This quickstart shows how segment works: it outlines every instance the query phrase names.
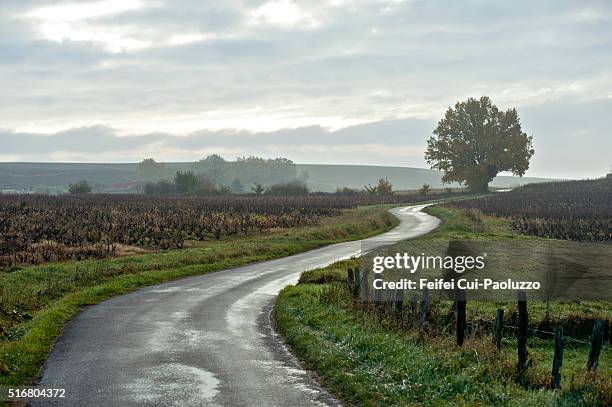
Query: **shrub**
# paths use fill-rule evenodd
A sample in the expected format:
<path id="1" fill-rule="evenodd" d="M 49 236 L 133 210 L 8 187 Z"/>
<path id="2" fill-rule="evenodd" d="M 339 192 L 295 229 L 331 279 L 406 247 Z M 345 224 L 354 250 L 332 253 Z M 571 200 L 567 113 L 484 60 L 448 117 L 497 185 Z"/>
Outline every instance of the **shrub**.
<path id="1" fill-rule="evenodd" d="M 254 183 L 254 185 L 255 186 L 251 187 L 251 191 L 256 195 L 260 195 L 264 193 L 265 189 L 262 185 L 258 183 Z"/>
<path id="2" fill-rule="evenodd" d="M 72 194 L 86 194 L 91 192 L 91 187 L 87 181 L 86 180 L 82 180 L 74 184 L 70 184 L 69 187 L 69 192 Z"/>
<path id="3" fill-rule="evenodd" d="M 287 183 L 272 185 L 264 192 L 268 195 L 281 196 L 301 196 L 308 195 L 308 190 L 307 186 L 303 183 L 299 181 L 295 181 Z"/>
<path id="4" fill-rule="evenodd" d="M 336 190 L 336 194 L 345 195 L 357 195 L 361 193 L 359 190 L 347 187 L 342 187 L 344 188 L 337 188 Z"/>
<path id="5" fill-rule="evenodd" d="M 143 192 L 147 195 L 164 195 L 173 194 L 177 192 L 176 185 L 168 180 L 163 180 L 153 183 L 149 183 L 145 184 Z"/>

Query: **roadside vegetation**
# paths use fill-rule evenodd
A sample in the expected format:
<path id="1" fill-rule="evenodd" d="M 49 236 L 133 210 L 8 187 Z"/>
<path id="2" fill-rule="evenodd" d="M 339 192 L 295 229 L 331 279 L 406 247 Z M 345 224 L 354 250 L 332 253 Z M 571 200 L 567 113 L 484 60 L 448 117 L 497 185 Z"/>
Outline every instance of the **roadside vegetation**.
<path id="1" fill-rule="evenodd" d="M 610 345 L 610 328 L 612 324 L 612 310 L 609 302 L 595 301 L 556 303 L 528 302 L 528 361 L 526 370 L 517 371 L 517 333 L 512 327 L 517 325 L 518 311 L 516 302 L 495 302 L 473 301 L 467 303 L 467 319 L 469 323 L 464 344 L 459 348 L 455 342 L 453 302 L 447 301 L 433 301 L 429 306 L 424 330 L 418 323 L 408 300 L 402 305 L 402 312 L 391 306 L 368 304 L 355 299 L 347 284 L 347 270 L 361 265 L 356 259 L 302 274 L 298 285 L 289 287 L 282 291 L 275 308 L 277 327 L 284 339 L 306 367 L 315 371 L 324 385 L 349 405 L 387 406 L 392 405 L 446 405 L 553 406 L 557 405 L 598 406 L 612 405 L 612 349 Z M 427 212 L 442 219 L 443 223 L 437 230 L 419 240 L 430 242 L 468 239 L 537 242 L 543 239 L 518 233 L 513 227 L 512 218 L 493 217 L 469 206 L 472 200 L 451 204 L 466 207 L 459 209 L 443 205 L 425 208 Z M 563 326 L 565 335 L 561 385 L 559 390 L 551 390 L 551 368 L 554 351 L 554 342 L 549 334 L 553 326 Z M 607 326 L 605 343 L 599 361 L 597 375 L 587 371 L 591 330 L 596 319 L 604 320 Z M 498 308 L 504 309 L 506 325 L 500 350 L 492 342 L 492 326 Z"/>
<path id="2" fill-rule="evenodd" d="M 550 338 L 531 337 L 528 343 L 530 359 L 526 381 L 521 382 L 516 373 L 516 339 L 510 336 L 505 339 L 502 352 L 497 352 L 488 335 L 469 338 L 461 349 L 457 348 L 452 335 L 421 337 L 417 330 L 403 326 L 399 327 L 392 315 L 385 316 L 354 308 L 353 301 L 344 281 L 322 284 L 317 281 L 289 287 L 282 291 L 276 306 L 275 316 L 278 328 L 285 340 L 307 368 L 314 370 L 324 385 L 349 405 L 381 406 L 456 405 L 542 406 L 566 405 L 603 406 L 610 405 L 612 357 L 608 344 L 600 358 L 599 375 L 594 379 L 585 372 L 589 346 L 566 344 L 561 391 L 549 390 L 550 369 L 554 347 Z M 351 263 L 331 267 L 325 271 L 344 276 Z"/>

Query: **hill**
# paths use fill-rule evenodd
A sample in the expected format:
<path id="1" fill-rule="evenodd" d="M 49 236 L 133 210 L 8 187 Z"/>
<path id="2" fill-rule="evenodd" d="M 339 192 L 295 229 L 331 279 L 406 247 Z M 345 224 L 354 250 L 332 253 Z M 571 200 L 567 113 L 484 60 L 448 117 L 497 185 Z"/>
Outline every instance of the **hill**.
<path id="1" fill-rule="evenodd" d="M 30 190 L 34 188 L 64 187 L 71 183 L 84 179 L 94 185 L 98 185 L 107 189 L 117 185 L 136 182 L 137 178 L 136 171 L 137 163 L 96 164 L 92 163 L 0 163 L 0 190 Z M 297 164 L 298 173 L 307 171 L 309 188 L 314 191 L 333 192 L 338 187 L 362 188 L 365 184 L 375 184 L 379 178 L 388 178 L 396 189 L 418 189 L 425 183 L 430 184 L 433 188 L 442 187 L 439 171 L 417 168 L 356 165 L 325 165 Z M 505 188 L 530 183 L 544 182 L 552 180 L 542 178 L 499 176 L 490 185 L 494 187 Z M 186 169 L 190 167 L 190 163 L 168 163 L 172 169 Z"/>
<path id="2" fill-rule="evenodd" d="M 109 186 L 115 184 L 136 181 L 136 164 L 132 163 L 120 164 L 67 163 L 35 163 L 22 162 L 18 163 L 0 163 L 0 190 L 6 189 L 25 190 L 38 187 L 61 187 L 85 179 L 93 185 L 99 184 Z"/>

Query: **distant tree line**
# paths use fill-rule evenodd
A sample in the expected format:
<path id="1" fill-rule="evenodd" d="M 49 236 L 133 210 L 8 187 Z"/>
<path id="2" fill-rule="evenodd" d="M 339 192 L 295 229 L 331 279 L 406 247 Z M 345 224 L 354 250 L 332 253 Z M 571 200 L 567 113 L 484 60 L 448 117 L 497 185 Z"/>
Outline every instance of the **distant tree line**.
<path id="1" fill-rule="evenodd" d="M 210 156 L 199 162 L 204 167 L 205 171 L 197 173 L 191 170 L 177 170 L 170 179 L 163 178 L 155 181 L 156 177 L 172 169 L 165 164 L 156 162 L 152 159 L 147 159 L 139 164 L 139 172 L 143 179 L 152 180 L 143 184 L 141 190 L 145 195 L 203 195 L 249 194 L 275 196 L 305 196 L 310 192 L 305 182 L 298 178 L 285 182 L 280 182 L 266 186 L 256 181 L 250 186 L 245 186 L 239 178 L 235 177 L 229 185 L 215 182 L 213 177 L 220 179 L 221 168 L 228 163 L 218 156 Z M 386 178 L 381 178 L 375 185 L 367 184 L 361 190 L 345 187 L 336 189 L 335 195 L 353 196 L 364 195 L 383 197 L 389 197 L 395 194 L 392 183 Z M 87 181 L 83 180 L 69 186 L 69 193 L 74 194 L 86 194 L 92 192 L 93 188 Z M 418 192 L 424 196 L 429 195 L 433 188 L 428 184 L 424 184 Z M 262 162 L 292 163 L 288 160 L 270 160 L 256 159 Z M 446 193 L 451 194 L 452 190 L 446 187 Z M 320 191 L 319 195 L 327 195 Z M 241 162 L 247 161 L 252 159 L 245 159 Z"/>
<path id="2" fill-rule="evenodd" d="M 291 189 L 298 195 L 304 192 L 309 175 L 305 172 L 298 173 L 296 166 L 291 160 L 284 158 L 266 159 L 258 157 L 242 157 L 234 161 L 227 161 L 215 153 L 194 163 L 188 164 L 168 164 L 157 162 L 151 158 L 143 160 L 137 167 L 137 179 L 144 184 L 144 192 L 161 194 L 176 193 L 199 193 L 203 194 L 218 193 L 248 193 L 263 194 L 264 192 L 272 194 L 281 187 Z"/>
<path id="3" fill-rule="evenodd" d="M 156 182 L 149 182 L 144 185 L 143 192 L 149 195 L 168 195 L 183 194 L 206 195 L 210 195 L 230 192 L 224 188 L 222 189 L 217 188 L 213 182 L 208 178 L 206 174 L 199 174 L 197 175 L 190 171 L 177 171 L 172 180 L 163 179 Z"/>
<path id="4" fill-rule="evenodd" d="M 176 165 L 161 163 L 149 158 L 142 161 L 137 168 L 138 179 L 143 183 L 141 191 L 147 195 L 203 195 L 247 194 L 277 196 L 304 196 L 310 194 L 306 182 L 308 175 L 304 173 L 298 175 L 295 164 L 286 158 L 266 159 L 256 157 L 240 158 L 233 162 L 228 162 L 215 153 L 193 164 L 182 165 L 184 169 L 176 170 Z M 340 188 L 335 192 L 339 195 L 366 195 L 389 196 L 394 194 L 392 183 L 385 178 L 374 185 L 367 184 L 362 190 L 347 188 Z M 69 192 L 75 194 L 91 193 L 92 188 L 85 180 L 70 185 Z"/>
<path id="5" fill-rule="evenodd" d="M 221 184 L 216 184 L 210 179 L 206 173 L 195 174 L 193 171 L 177 171 L 172 180 L 162 180 L 155 182 L 149 182 L 144 185 L 143 193 L 149 195 L 222 195 L 234 193 L 239 194 L 251 193 L 257 195 L 296 196 L 308 195 L 309 191 L 306 185 L 298 180 L 285 183 L 274 184 L 268 187 L 255 183 L 248 192 L 237 177 L 229 187 Z"/>

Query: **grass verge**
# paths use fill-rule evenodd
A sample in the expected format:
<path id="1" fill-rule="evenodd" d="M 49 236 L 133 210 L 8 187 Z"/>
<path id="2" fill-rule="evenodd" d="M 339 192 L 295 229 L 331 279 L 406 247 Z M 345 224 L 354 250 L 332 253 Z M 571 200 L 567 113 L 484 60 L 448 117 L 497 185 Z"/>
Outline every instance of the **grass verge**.
<path id="1" fill-rule="evenodd" d="M 364 238 L 386 231 L 398 224 L 397 219 L 387 212 L 388 206 L 373 206 L 344 211 L 340 216 L 322 219 L 318 226 L 278 230 L 262 235 L 230 238 L 210 242 L 188 249 L 151 254 L 108 259 L 58 263 L 24 268 L 1 275 L 0 283 L 0 385 L 22 385 L 30 383 L 38 374 L 54 341 L 61 333 L 65 323 L 77 314 L 82 306 L 94 304 L 115 295 L 125 293 L 143 286 L 285 256 L 333 243 Z"/>
<path id="2" fill-rule="evenodd" d="M 562 389 L 554 391 L 549 388 L 553 349 L 551 338 L 530 337 L 528 343 L 530 361 L 526 374 L 518 375 L 516 371 L 516 339 L 510 331 L 506 335 L 501 353 L 495 349 L 487 332 L 471 332 L 462 348 L 456 347 L 453 332 L 432 331 L 424 338 L 413 328 L 391 315 L 371 310 L 353 301 L 345 282 L 347 268 L 357 266 L 357 261 L 348 261 L 302 274 L 298 285 L 288 287 L 281 292 L 275 308 L 277 328 L 287 343 L 308 369 L 316 371 L 323 384 L 349 405 L 382 406 L 442 405 L 557 406 L 597 406 L 612 405 L 612 348 L 606 343 L 600 358 L 599 375 L 595 378 L 586 373 L 586 362 L 589 349 L 588 345 L 566 341 L 562 374 Z M 444 222 L 441 227 L 422 239 L 480 239 L 484 238 L 511 239 L 533 239 L 514 234 L 503 219 L 495 219 L 439 207 L 431 207 L 426 211 L 442 218 Z M 593 302 L 580 304 L 553 304 L 552 314 L 569 324 L 595 317 L 611 320 L 610 303 Z M 514 305 L 485 302 L 470 302 L 468 306 L 468 320 L 491 317 L 499 306 L 506 307 L 506 315 L 512 316 Z M 544 317 L 544 304 L 529 302 L 530 327 L 538 327 Z M 429 318 L 432 322 L 448 317 L 451 303 L 433 303 Z"/>

